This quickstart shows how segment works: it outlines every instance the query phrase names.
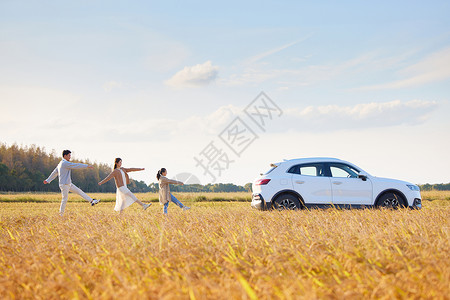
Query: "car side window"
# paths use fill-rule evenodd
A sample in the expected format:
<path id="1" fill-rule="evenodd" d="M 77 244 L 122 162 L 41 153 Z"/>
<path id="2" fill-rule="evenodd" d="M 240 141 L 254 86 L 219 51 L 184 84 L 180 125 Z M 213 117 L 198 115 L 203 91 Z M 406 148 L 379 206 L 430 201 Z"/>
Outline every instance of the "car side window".
<path id="1" fill-rule="evenodd" d="M 301 175 L 314 176 L 318 176 L 317 167 L 315 166 L 301 166 L 300 169 L 300 173 Z"/>
<path id="2" fill-rule="evenodd" d="M 287 172 L 293 174 L 300 174 L 299 167 L 299 165 L 294 165 L 296 166 L 292 166 Z"/>
<path id="3" fill-rule="evenodd" d="M 300 175 L 309 176 L 325 176 L 324 172 L 324 168 L 323 164 L 303 164 L 299 165 L 296 165 L 291 167 L 288 171 L 288 173 L 296 174 Z"/>
<path id="4" fill-rule="evenodd" d="M 356 178 L 358 177 L 358 173 L 359 171 L 352 167 L 345 164 L 330 164 L 330 169 L 332 177 L 347 178 Z"/>

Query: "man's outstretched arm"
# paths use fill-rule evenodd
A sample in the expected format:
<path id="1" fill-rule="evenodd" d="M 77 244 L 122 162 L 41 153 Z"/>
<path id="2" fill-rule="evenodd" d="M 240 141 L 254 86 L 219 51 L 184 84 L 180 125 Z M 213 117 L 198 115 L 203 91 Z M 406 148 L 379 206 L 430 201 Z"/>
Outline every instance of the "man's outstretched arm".
<path id="1" fill-rule="evenodd" d="M 65 162 L 65 164 L 66 168 L 71 169 L 81 169 L 86 168 L 93 169 L 93 166 L 92 166 L 88 164 L 79 163 L 69 162 Z"/>
<path id="2" fill-rule="evenodd" d="M 57 167 L 56 167 L 47 179 L 43 181 L 44 184 L 48 184 L 57 177 L 58 173 L 58 171 Z"/>

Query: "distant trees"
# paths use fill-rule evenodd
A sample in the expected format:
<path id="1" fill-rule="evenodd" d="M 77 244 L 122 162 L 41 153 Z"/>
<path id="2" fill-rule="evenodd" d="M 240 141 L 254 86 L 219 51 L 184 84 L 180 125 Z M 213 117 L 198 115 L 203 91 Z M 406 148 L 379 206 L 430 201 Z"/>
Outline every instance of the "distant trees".
<path id="1" fill-rule="evenodd" d="M 0 144 L 0 191 L 9 191 L 22 192 L 27 191 L 56 192 L 60 191 L 57 180 L 48 185 L 44 185 L 43 182 L 55 168 L 61 159 L 61 155 L 57 155 L 55 152 L 48 154 L 45 149 L 34 145 L 27 147 L 20 147 L 15 144 L 8 147 L 4 144 Z M 83 190 L 91 192 L 116 192 L 115 184 L 111 181 L 101 186 L 97 184 L 100 180 L 108 175 L 111 171 L 111 165 L 92 163 L 88 161 L 82 163 L 89 163 L 95 168 L 72 172 L 72 178 L 76 185 Z M 144 182 L 139 182 L 133 181 L 134 186 L 138 187 L 137 191 L 150 191 Z M 75 160 L 73 162 L 83 162 Z M 145 186 L 144 190 L 141 185 Z"/>
<path id="2" fill-rule="evenodd" d="M 42 183 L 49 175 L 57 165 L 61 159 L 61 155 L 54 152 L 50 153 L 46 153 L 45 148 L 34 145 L 21 147 L 16 144 L 8 146 L 0 142 L 0 191 L 7 192 L 5 191 L 22 192 L 28 191 L 51 192 L 61 192 L 56 179 L 49 186 Z M 111 172 L 111 166 L 103 163 L 93 163 L 88 160 L 83 162 L 75 160 L 74 162 L 81 162 L 91 164 L 95 168 L 72 172 L 72 178 L 76 185 L 83 190 L 90 192 L 115 192 L 116 188 L 113 179 L 100 187 L 97 183 Z M 241 186 L 230 183 L 218 183 L 203 185 L 198 184 L 186 185 L 172 185 L 171 190 L 175 192 L 251 192 L 251 182 Z M 158 183 L 151 183 L 148 185 L 144 182 L 131 179 L 130 188 L 133 192 L 158 192 Z M 425 191 L 436 190 L 450 190 L 450 183 L 428 184 L 420 185 L 421 190 Z"/>
<path id="3" fill-rule="evenodd" d="M 439 184 L 429 184 L 419 185 L 420 189 L 424 191 L 429 191 L 433 190 L 442 191 L 446 191 L 450 190 L 450 183 L 445 184 L 443 183 Z"/>
<path id="4" fill-rule="evenodd" d="M 49 175 L 57 165 L 61 159 L 61 155 L 54 152 L 48 154 L 44 148 L 35 145 L 20 147 L 16 144 L 8 146 L 0 142 L 0 191 L 7 192 L 5 191 L 22 192 L 28 191 L 51 192 L 60 192 L 56 178 L 50 185 L 44 185 L 43 182 Z M 72 172 L 72 180 L 83 190 L 89 192 L 115 192 L 116 188 L 113 179 L 100 187 L 97 183 L 111 172 L 111 166 L 103 163 L 93 163 L 89 161 L 81 161 L 73 160 L 77 162 L 87 163 L 93 165 L 94 169 L 87 169 Z M 217 183 L 204 185 L 197 184 L 189 185 L 172 185 L 171 190 L 175 192 L 238 192 L 242 191 L 251 192 L 251 183 L 246 184 L 244 187 L 228 183 Z M 129 187 L 133 192 L 157 192 L 159 189 L 157 183 L 152 183 L 148 185 L 144 182 L 131 179 Z"/>
<path id="5" fill-rule="evenodd" d="M 217 184 L 212 184 L 202 185 L 198 184 L 184 185 L 175 185 L 171 186 L 171 191 L 178 192 L 247 192 L 246 188 L 242 186 L 240 186 L 230 183 L 215 183 Z M 155 184 L 156 190 L 158 190 L 157 188 L 157 184 Z"/>
<path id="6" fill-rule="evenodd" d="M 57 179 L 47 186 L 42 183 L 58 164 L 61 159 L 61 155 L 54 152 L 48 154 L 44 148 L 35 145 L 20 147 L 16 144 L 8 146 L 0 142 L 0 191 L 4 191 L 23 192 L 28 191 L 51 192 L 61 192 L 58 186 Z M 75 160 L 74 162 L 81 162 L 91 164 L 95 168 L 72 172 L 72 179 L 81 189 L 90 192 L 115 192 L 116 188 L 112 180 L 101 186 L 97 184 L 100 180 L 108 175 L 111 171 L 111 166 L 103 163 L 93 163 L 88 160 L 84 162 Z M 241 186 L 230 183 L 218 183 L 203 185 L 198 184 L 186 185 L 172 185 L 171 190 L 175 192 L 251 192 L 251 182 Z M 131 179 L 130 188 L 133 192 L 157 192 L 159 189 L 157 183 L 151 183 L 148 185 L 144 182 Z M 425 191 L 436 190 L 450 190 L 450 183 L 428 184 L 420 185 L 421 190 Z"/>
<path id="7" fill-rule="evenodd" d="M 24 148 L 20 148 L 15 144 L 9 147 L 1 143 L 0 148 L 0 190 L 5 191 L 45 191 L 49 189 L 53 189 L 53 186 L 43 186 L 42 181 L 46 178 L 45 174 L 50 174 L 50 173 L 59 161 L 54 154 L 47 154 L 42 148 L 34 146 Z M 59 190 L 58 186 L 55 187 Z"/>

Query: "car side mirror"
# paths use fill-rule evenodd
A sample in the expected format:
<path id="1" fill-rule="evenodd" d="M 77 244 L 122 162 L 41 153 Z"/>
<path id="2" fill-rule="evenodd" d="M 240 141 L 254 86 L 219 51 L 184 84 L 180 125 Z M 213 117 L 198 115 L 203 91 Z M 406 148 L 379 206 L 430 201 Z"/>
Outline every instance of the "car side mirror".
<path id="1" fill-rule="evenodd" d="M 366 181 L 367 179 L 367 174 L 365 172 L 361 172 L 359 173 L 358 174 L 358 179 L 359 177 L 362 181 Z"/>

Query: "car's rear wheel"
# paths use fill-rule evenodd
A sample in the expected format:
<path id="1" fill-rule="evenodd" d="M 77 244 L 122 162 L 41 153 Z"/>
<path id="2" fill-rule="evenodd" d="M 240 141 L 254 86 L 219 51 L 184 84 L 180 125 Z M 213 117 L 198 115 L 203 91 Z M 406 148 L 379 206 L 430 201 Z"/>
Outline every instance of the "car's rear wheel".
<path id="1" fill-rule="evenodd" d="M 388 192 L 384 194 L 378 199 L 376 206 L 378 206 L 376 207 L 397 209 L 405 206 L 403 199 L 400 195 L 394 192 Z"/>
<path id="2" fill-rule="evenodd" d="M 280 210 L 291 210 L 300 209 L 301 207 L 300 202 L 298 198 L 290 194 L 281 194 L 275 199 L 274 204 L 274 208 Z"/>

